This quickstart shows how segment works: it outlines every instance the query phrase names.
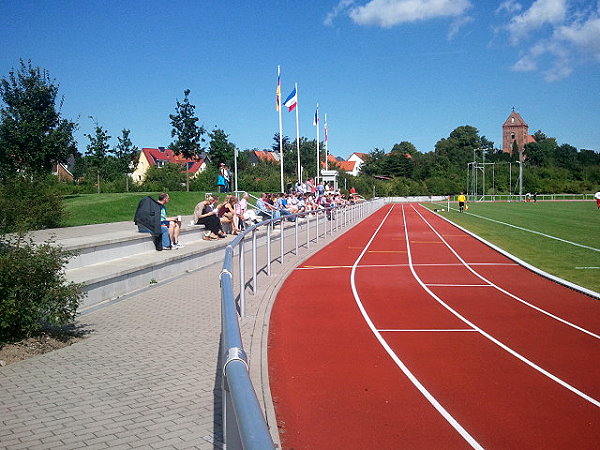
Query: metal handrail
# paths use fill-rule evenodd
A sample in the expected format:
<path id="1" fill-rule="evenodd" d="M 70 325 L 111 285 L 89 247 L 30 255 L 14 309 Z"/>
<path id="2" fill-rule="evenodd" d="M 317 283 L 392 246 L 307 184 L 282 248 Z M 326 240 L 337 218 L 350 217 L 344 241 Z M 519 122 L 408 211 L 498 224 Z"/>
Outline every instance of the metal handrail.
<path id="1" fill-rule="evenodd" d="M 267 274 L 270 275 L 271 254 L 270 247 L 271 232 L 274 222 L 280 221 L 281 231 L 279 238 L 281 242 L 280 261 L 283 265 L 284 247 L 284 223 L 291 218 L 295 218 L 296 247 L 295 254 L 298 255 L 298 217 L 306 217 L 307 249 L 310 243 L 310 215 L 315 213 L 316 239 L 320 236 L 318 232 L 319 216 L 327 214 L 343 214 L 335 227 L 337 231 L 352 222 L 359 221 L 383 202 L 379 201 L 363 202 L 343 207 L 331 207 L 284 216 L 277 219 L 269 219 L 249 227 L 239 235 L 226 247 L 223 265 L 220 275 L 221 297 L 222 356 L 224 362 L 222 366 L 223 381 L 222 385 L 223 397 L 223 439 L 228 449 L 274 449 L 275 446 L 248 371 L 248 358 L 243 346 L 238 318 L 238 314 L 244 317 L 246 281 L 244 262 L 245 249 L 244 244 L 247 237 L 252 239 L 252 292 L 256 293 L 257 272 L 256 261 L 256 232 L 262 227 L 267 228 Z M 239 258 L 239 312 L 236 304 L 233 269 L 234 251 L 237 247 Z M 333 220 L 330 221 L 329 234 L 333 234 L 334 229 Z M 328 234 L 326 225 L 324 233 Z"/>

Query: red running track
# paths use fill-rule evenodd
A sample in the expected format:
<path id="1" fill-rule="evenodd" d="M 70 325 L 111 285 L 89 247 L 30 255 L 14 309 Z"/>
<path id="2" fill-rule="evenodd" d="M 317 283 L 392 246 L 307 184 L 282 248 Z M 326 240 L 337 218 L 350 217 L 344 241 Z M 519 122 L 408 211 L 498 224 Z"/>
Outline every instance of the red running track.
<path id="1" fill-rule="evenodd" d="M 600 449 L 600 302 L 530 272 L 418 205 L 387 205 L 303 263 L 287 279 L 278 294 L 271 317 L 268 355 L 271 387 L 283 449 L 338 449 L 527 448 Z"/>

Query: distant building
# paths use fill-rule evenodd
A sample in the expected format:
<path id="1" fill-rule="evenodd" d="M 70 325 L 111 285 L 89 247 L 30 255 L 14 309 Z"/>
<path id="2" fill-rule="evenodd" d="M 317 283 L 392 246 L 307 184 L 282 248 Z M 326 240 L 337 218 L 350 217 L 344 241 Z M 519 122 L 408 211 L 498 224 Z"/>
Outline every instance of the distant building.
<path id="1" fill-rule="evenodd" d="M 131 176 L 135 183 L 142 183 L 145 178 L 147 170 L 151 167 L 163 167 L 167 164 L 177 164 L 182 166 L 182 172 L 185 172 L 186 168 L 189 170 L 190 178 L 193 178 L 206 169 L 206 163 L 205 158 L 193 159 L 185 158 L 181 155 L 177 155 L 170 149 L 162 147 L 156 148 L 143 148 L 140 153 L 138 163 Z"/>
<path id="2" fill-rule="evenodd" d="M 261 162 L 269 162 L 273 164 L 279 164 L 279 154 L 275 152 L 266 150 L 254 150 L 250 151 L 249 158 L 249 163 L 254 166 Z"/>
<path id="3" fill-rule="evenodd" d="M 515 144 L 517 149 L 520 154 L 523 152 L 524 148 L 527 143 L 535 142 L 535 140 L 532 136 L 528 134 L 528 125 L 519 114 L 513 110 L 504 123 L 502 127 L 503 137 L 503 142 L 502 149 L 503 151 L 512 155 Z"/>

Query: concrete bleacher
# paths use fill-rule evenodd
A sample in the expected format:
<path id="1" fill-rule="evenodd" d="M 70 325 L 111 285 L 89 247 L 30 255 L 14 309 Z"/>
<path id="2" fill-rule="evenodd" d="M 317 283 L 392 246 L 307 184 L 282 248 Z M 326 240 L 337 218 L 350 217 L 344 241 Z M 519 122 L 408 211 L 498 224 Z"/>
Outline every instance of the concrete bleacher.
<path id="1" fill-rule="evenodd" d="M 188 225 L 192 216 L 183 216 L 180 242 L 184 244 L 184 248 L 171 250 L 156 251 L 150 235 L 138 232 L 136 226 L 131 221 L 38 231 L 33 233 L 34 240 L 39 243 L 49 240 L 63 248 L 78 253 L 67 263 L 65 275 L 68 281 L 82 283 L 86 296 L 80 308 L 86 308 L 106 300 L 110 300 L 148 286 L 209 265 L 222 260 L 226 243 L 232 240 L 232 236 L 216 241 L 201 240 L 205 227 Z"/>

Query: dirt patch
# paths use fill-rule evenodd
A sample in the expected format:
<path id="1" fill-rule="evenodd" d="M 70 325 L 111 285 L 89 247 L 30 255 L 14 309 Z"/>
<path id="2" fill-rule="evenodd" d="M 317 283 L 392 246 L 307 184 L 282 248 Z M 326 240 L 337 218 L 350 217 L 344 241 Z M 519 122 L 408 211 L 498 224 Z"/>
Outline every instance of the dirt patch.
<path id="1" fill-rule="evenodd" d="M 0 367 L 33 357 L 34 356 L 43 354 L 68 346 L 82 339 L 81 335 L 61 335 L 57 337 L 44 333 L 37 336 L 28 338 L 18 342 L 5 344 L 0 347 Z"/>

